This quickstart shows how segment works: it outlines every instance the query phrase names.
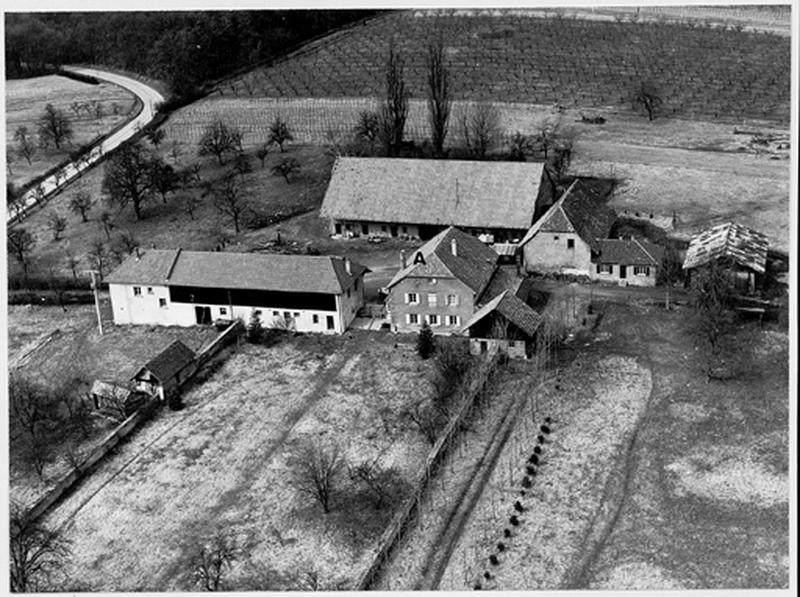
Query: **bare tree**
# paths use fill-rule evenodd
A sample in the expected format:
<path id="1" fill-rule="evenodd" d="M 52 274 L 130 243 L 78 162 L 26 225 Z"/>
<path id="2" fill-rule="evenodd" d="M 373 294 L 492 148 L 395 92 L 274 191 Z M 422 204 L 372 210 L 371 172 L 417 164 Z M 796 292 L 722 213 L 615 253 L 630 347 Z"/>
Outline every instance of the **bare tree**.
<path id="1" fill-rule="evenodd" d="M 445 139 L 448 131 L 448 124 L 450 115 L 451 101 L 449 89 L 448 72 L 444 59 L 444 39 L 440 36 L 436 42 L 429 44 L 427 60 L 428 76 L 428 95 L 429 117 L 433 144 L 436 155 L 442 156 Z"/>
<path id="2" fill-rule="evenodd" d="M 380 139 L 381 125 L 381 117 L 379 113 L 374 111 L 364 110 L 359 113 L 359 119 L 354 131 L 356 139 L 367 142 L 372 147 Z"/>
<path id="3" fill-rule="evenodd" d="M 14 256 L 17 261 L 22 265 L 24 273 L 27 274 L 30 262 L 30 258 L 36 243 L 35 239 L 27 229 L 20 227 L 11 228 L 7 233 L 7 251 Z"/>
<path id="4" fill-rule="evenodd" d="M 77 269 L 80 263 L 80 261 L 73 253 L 69 252 L 66 256 L 66 266 L 70 269 L 74 282 L 77 283 L 78 279 L 77 273 Z"/>
<path id="5" fill-rule="evenodd" d="M 337 445 L 324 445 L 318 440 L 307 440 L 298 447 L 293 455 L 293 484 L 301 492 L 311 496 L 322 506 L 324 513 L 329 513 L 331 509 L 331 499 L 340 474 L 345 465 Z"/>
<path id="6" fill-rule="evenodd" d="M 233 176 L 227 176 L 223 180 L 213 191 L 213 205 L 219 212 L 229 217 L 234 226 L 235 233 L 239 234 L 241 218 L 248 207 L 247 203 L 241 192 L 240 186 Z"/>
<path id="7" fill-rule="evenodd" d="M 284 144 L 289 141 L 293 141 L 294 137 L 287 123 L 278 116 L 272 123 L 270 127 L 270 134 L 268 138 L 268 142 L 270 145 L 277 144 L 279 147 L 281 152 L 285 152 Z"/>
<path id="8" fill-rule="evenodd" d="M 210 540 L 203 542 L 196 547 L 190 563 L 194 584 L 207 591 L 220 591 L 225 590 L 225 574 L 231 569 L 232 565 L 242 557 L 242 550 L 238 545 L 235 537 L 219 529 Z"/>
<path id="9" fill-rule="evenodd" d="M 52 589 L 51 582 L 53 575 L 62 571 L 66 560 L 70 553 L 70 542 L 57 530 L 50 530 L 42 524 L 30 518 L 20 506 L 15 504 L 11 509 L 9 529 L 9 570 L 11 591 L 19 593 L 37 592 Z"/>
<path id="10" fill-rule="evenodd" d="M 242 152 L 238 152 L 234 159 L 233 168 L 243 179 L 245 174 L 252 172 L 252 166 L 248 157 L 246 153 Z"/>
<path id="11" fill-rule="evenodd" d="M 263 143 L 256 151 L 255 155 L 259 160 L 261 164 L 262 170 L 265 166 L 265 161 L 269 153 L 269 143 Z"/>
<path id="12" fill-rule="evenodd" d="M 202 203 L 200 199 L 193 194 L 189 193 L 185 193 L 180 196 L 178 203 L 183 210 L 189 215 L 191 220 L 195 220 L 194 215 L 195 213 Z"/>
<path id="13" fill-rule="evenodd" d="M 216 119 L 210 124 L 205 129 L 199 143 L 199 155 L 215 155 L 220 165 L 224 164 L 224 155 L 228 153 L 233 153 L 238 150 L 242 140 L 242 133 L 237 129 L 230 126 L 220 119 Z"/>
<path id="14" fill-rule="evenodd" d="M 124 144 L 106 163 L 102 186 L 104 192 L 109 193 L 108 202 L 122 209 L 130 203 L 133 207 L 137 220 L 141 218 L 141 208 L 143 203 L 150 199 L 153 188 L 153 182 L 152 171 L 160 161 L 149 153 L 140 142 Z"/>
<path id="15" fill-rule="evenodd" d="M 709 372 L 716 366 L 722 355 L 722 340 L 731 331 L 733 319 L 732 309 L 733 303 L 733 294 L 728 270 L 723 265 L 716 261 L 712 261 L 707 265 L 693 270 L 690 283 L 690 295 L 691 303 L 695 311 L 697 322 L 696 328 L 708 344 L 708 352 L 706 356 Z"/>
<path id="16" fill-rule="evenodd" d="M 100 215 L 98 220 L 101 225 L 106 236 L 106 240 L 110 240 L 111 235 L 111 231 L 116 226 L 113 222 L 111 213 L 107 211 L 103 211 Z"/>
<path id="17" fill-rule="evenodd" d="M 71 123 L 63 111 L 48 103 L 45 108 L 44 112 L 37 122 L 38 133 L 40 142 L 44 147 L 48 147 L 52 143 L 56 149 L 60 149 L 63 143 L 70 141 L 73 135 Z"/>
<path id="18" fill-rule="evenodd" d="M 517 130 L 510 141 L 509 153 L 512 160 L 519 161 L 526 161 L 527 156 L 534 152 L 535 144 L 535 140 L 531 137 Z"/>
<path id="19" fill-rule="evenodd" d="M 284 158 L 271 169 L 273 175 L 279 176 L 283 176 L 287 183 L 292 183 L 291 177 L 295 176 L 301 169 L 300 163 L 294 158 Z"/>
<path id="20" fill-rule="evenodd" d="M 94 203 L 92 198 L 88 192 L 82 191 L 76 194 L 71 198 L 69 206 L 74 213 L 79 213 L 83 222 L 88 222 L 88 213 Z"/>
<path id="21" fill-rule="evenodd" d="M 174 191 L 177 187 L 179 182 L 179 178 L 172 166 L 159 160 L 154 162 L 151 166 L 149 174 L 151 179 L 151 185 L 154 191 L 158 192 L 161 196 L 163 204 L 166 204 L 166 198 L 167 194 Z"/>
<path id="22" fill-rule="evenodd" d="M 32 158 L 36 151 L 36 145 L 33 137 L 29 132 L 26 126 L 22 125 L 15 129 L 14 136 L 14 140 L 16 143 L 16 150 L 19 155 L 25 158 L 28 164 L 31 165 Z"/>
<path id="23" fill-rule="evenodd" d="M 402 145 L 408 110 L 408 102 L 409 94 L 405 86 L 403 70 L 403 61 L 396 47 L 395 40 L 391 39 L 386 64 L 386 91 L 385 100 L 381 108 L 381 136 L 387 152 L 391 155 L 397 155 Z"/>
<path id="24" fill-rule="evenodd" d="M 663 104 L 661 93 L 655 84 L 649 81 L 641 82 L 634 95 L 633 99 L 634 103 L 643 105 L 648 114 L 649 121 L 653 120 Z"/>
<path id="25" fill-rule="evenodd" d="M 164 129 L 158 128 L 149 128 L 147 131 L 146 136 L 148 140 L 153 146 L 153 147 L 157 148 L 164 139 L 166 135 Z"/>
<path id="26" fill-rule="evenodd" d="M 402 477 L 396 469 L 383 467 L 382 462 L 383 452 L 371 459 L 365 460 L 353 467 L 348 466 L 349 475 L 351 479 L 357 481 L 365 486 L 373 496 L 375 509 L 380 509 L 384 507 L 392 496 L 397 494 L 399 482 Z"/>
<path id="27" fill-rule="evenodd" d="M 490 102 L 480 102 L 473 105 L 469 114 L 463 115 L 461 120 L 462 132 L 467 149 L 474 157 L 480 160 L 484 159 L 497 143 L 500 136 L 500 119 L 498 109 Z"/>
<path id="28" fill-rule="evenodd" d="M 59 214 L 54 212 L 50 214 L 50 216 L 48 219 L 48 224 L 50 228 L 53 233 L 53 241 L 59 241 L 62 233 L 66 230 L 67 226 L 67 219 Z"/>
<path id="29" fill-rule="evenodd" d="M 52 394 L 45 388 L 29 379 L 18 374 L 12 374 L 9 384 L 9 421 L 13 439 L 11 443 L 12 449 L 30 462 L 41 479 L 48 458 L 47 439 L 48 429 L 54 420 L 54 400 Z"/>
<path id="30" fill-rule="evenodd" d="M 91 241 L 87 257 L 93 269 L 97 270 L 101 279 L 103 278 L 104 267 L 106 266 L 108 256 L 105 242 L 100 238 Z"/>
<path id="31" fill-rule="evenodd" d="M 446 422 L 446 414 L 432 405 L 427 400 L 421 399 L 402 411 L 402 416 L 412 422 L 423 434 L 427 441 L 431 444 L 435 443 L 440 430 Z"/>

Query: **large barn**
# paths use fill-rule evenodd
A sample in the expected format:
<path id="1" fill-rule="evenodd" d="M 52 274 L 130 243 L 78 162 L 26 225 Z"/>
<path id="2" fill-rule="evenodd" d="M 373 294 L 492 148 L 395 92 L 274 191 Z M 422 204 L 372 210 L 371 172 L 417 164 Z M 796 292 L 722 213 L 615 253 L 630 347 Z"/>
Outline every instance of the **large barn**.
<path id="1" fill-rule="evenodd" d="M 347 237 L 360 236 L 407 237 L 428 240 L 451 225 L 473 235 L 491 234 L 496 242 L 517 241 L 523 237 L 532 224 L 537 202 L 548 203 L 551 186 L 541 163 L 341 157 L 336 161 L 321 210 L 321 216 L 329 220 L 331 234 Z"/>
<path id="2" fill-rule="evenodd" d="M 369 269 L 342 257 L 221 252 L 184 251 L 178 250 L 151 250 L 131 256 L 107 277 L 115 323 L 189 326 L 239 318 L 247 322 L 253 311 L 258 311 L 264 327 L 282 327 L 304 332 L 341 333 L 345 331 L 364 302 L 363 276 Z"/>

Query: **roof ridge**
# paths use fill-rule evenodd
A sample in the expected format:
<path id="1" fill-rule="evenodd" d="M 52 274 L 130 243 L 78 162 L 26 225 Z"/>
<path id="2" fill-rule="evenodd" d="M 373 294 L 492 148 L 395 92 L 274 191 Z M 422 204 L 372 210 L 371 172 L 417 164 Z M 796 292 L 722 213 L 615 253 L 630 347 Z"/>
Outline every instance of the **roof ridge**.
<path id="1" fill-rule="evenodd" d="M 634 241 L 642 250 L 653 262 L 657 262 L 657 261 L 653 256 L 644 246 L 639 240 L 634 237 L 633 238 Z"/>

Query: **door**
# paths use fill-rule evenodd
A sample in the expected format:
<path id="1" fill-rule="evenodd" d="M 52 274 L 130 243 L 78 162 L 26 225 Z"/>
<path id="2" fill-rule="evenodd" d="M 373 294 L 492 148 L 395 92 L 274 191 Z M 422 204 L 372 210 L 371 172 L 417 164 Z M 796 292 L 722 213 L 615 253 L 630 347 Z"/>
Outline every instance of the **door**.
<path id="1" fill-rule="evenodd" d="M 480 352 L 482 353 L 486 353 L 488 349 L 488 343 L 485 341 L 481 340 L 480 342 L 479 340 Z"/>
<path id="2" fill-rule="evenodd" d="M 627 276 L 627 266 L 625 265 L 620 265 L 619 268 L 619 278 L 624 280 Z"/>
<path id="3" fill-rule="evenodd" d="M 398 227 L 395 225 L 391 225 L 390 228 L 390 233 L 392 237 L 397 237 L 398 235 Z"/>
<path id="4" fill-rule="evenodd" d="M 327 316 L 326 317 L 326 324 L 327 330 L 334 330 L 334 317 L 329 315 Z"/>
<path id="5" fill-rule="evenodd" d="M 196 319 L 196 323 L 199 325 L 211 324 L 211 311 L 210 307 L 204 307 L 196 306 L 195 309 Z"/>
<path id="6" fill-rule="evenodd" d="M 342 233 L 342 227 L 340 223 L 336 223 L 335 226 L 335 232 L 338 236 L 339 235 Z"/>

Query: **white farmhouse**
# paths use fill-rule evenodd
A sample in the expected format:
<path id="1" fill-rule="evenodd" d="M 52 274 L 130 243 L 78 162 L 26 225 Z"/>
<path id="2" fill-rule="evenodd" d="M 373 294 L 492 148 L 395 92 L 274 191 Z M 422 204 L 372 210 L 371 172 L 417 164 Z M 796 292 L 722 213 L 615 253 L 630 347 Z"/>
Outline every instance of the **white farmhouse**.
<path id="1" fill-rule="evenodd" d="M 115 324 L 136 324 L 189 326 L 239 318 L 247 322 L 254 310 L 258 311 L 264 327 L 281 327 L 303 332 L 340 333 L 345 331 L 364 302 L 363 276 L 369 271 L 366 267 L 341 257 L 220 252 L 185 251 L 178 250 L 150 250 L 132 255 L 107 277 Z"/>

